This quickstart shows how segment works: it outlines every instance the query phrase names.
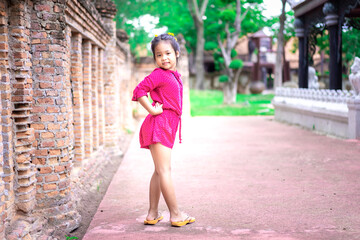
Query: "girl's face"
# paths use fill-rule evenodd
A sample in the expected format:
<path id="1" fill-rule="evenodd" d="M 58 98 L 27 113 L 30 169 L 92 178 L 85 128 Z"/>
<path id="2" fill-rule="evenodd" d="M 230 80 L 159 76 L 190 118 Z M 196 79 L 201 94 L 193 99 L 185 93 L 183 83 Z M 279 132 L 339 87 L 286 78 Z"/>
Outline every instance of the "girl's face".
<path id="1" fill-rule="evenodd" d="M 155 48 L 155 52 L 154 50 L 156 64 L 161 68 L 166 70 L 170 70 L 175 71 L 176 69 L 176 58 L 180 56 L 178 51 L 175 52 L 173 48 L 169 42 L 167 41 L 160 41 L 156 47 Z"/>

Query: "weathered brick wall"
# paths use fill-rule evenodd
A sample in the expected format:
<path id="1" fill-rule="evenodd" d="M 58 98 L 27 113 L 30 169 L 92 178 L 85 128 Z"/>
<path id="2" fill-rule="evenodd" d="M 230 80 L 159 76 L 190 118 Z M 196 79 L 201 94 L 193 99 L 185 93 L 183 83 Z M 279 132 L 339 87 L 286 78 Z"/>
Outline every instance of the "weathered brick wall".
<path id="1" fill-rule="evenodd" d="M 10 7 L 8 3 L 1 1 L 0 4 L 0 35 L 0 54 L 1 60 L 0 64 L 1 76 L 1 103 L 2 107 L 1 114 L 2 138 L 2 169 L 3 173 L 1 177 L 4 185 L 4 191 L 1 200 L 1 204 L 2 226 L 8 227 L 7 221 L 14 215 L 14 201 L 15 203 L 14 190 L 13 149 L 13 140 L 11 114 L 11 90 L 10 75 L 11 77 L 10 65 L 11 61 L 9 61 L 11 54 L 9 47 L 9 21 Z M 2 230 L 2 235 L 4 234 L 4 230 Z"/>
<path id="2" fill-rule="evenodd" d="M 115 74 L 116 78 L 115 83 L 118 83 L 117 89 L 120 89 L 115 91 L 116 95 L 116 99 L 120 99 L 121 110 L 117 109 L 116 112 L 120 112 L 120 117 L 116 118 L 120 125 L 118 129 L 120 131 L 134 131 L 135 126 L 133 125 L 132 108 L 132 95 L 133 87 L 131 75 L 132 68 L 130 50 L 128 44 L 125 44 L 118 39 L 116 45 L 117 43 L 116 54 L 116 66 L 120 66 L 115 69 Z M 122 30 L 118 30 L 117 35 L 120 39 L 124 38 L 124 33 Z M 126 36 L 124 40 L 127 40 Z"/>
<path id="3" fill-rule="evenodd" d="M 76 209 L 78 189 L 87 181 L 91 182 L 92 174 L 98 172 L 117 147 L 121 133 L 120 129 L 131 121 L 132 117 L 128 107 L 123 105 L 131 100 L 122 100 L 121 96 L 129 97 L 131 89 L 122 85 L 129 86 L 131 71 L 131 59 L 127 42 L 117 39 L 115 25 L 112 19 L 115 15 L 115 5 L 109 0 L 95 1 L 97 8 L 91 1 L 79 0 L 0 0 L 0 93 L 1 99 L 0 110 L 1 114 L 0 129 L 0 218 L 0 239 L 38 239 L 47 235 L 55 235 L 60 237 L 79 226 L 81 218 Z"/>
<path id="4" fill-rule="evenodd" d="M 4 224 L 6 215 L 5 210 L 5 191 L 4 182 L 2 178 L 2 177 L 0 177 L 0 240 L 5 238 L 5 228 Z M 4 172 L 3 167 L 3 155 L 4 154 L 0 154 L 0 176 L 2 176 L 3 176 Z M 3 144 L 2 135 L 0 134 L 0 152 L 2 153 L 3 151 Z M 0 117 L 0 132 L 1 134 L 2 130 L 2 122 Z M 2 110 L 2 105 L 0 102 L 0 113 Z M 2 85 L 1 81 L 0 84 L 0 88 L 1 90 Z M 0 80 L 1 78 L 1 72 L 0 74 Z M 0 98 L 1 100 L 1 96 Z"/>

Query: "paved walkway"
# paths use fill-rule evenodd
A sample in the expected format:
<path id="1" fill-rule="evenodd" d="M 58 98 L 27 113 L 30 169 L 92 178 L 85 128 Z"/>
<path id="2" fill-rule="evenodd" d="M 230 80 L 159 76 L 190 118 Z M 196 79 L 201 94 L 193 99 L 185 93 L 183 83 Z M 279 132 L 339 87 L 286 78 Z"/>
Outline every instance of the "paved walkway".
<path id="1" fill-rule="evenodd" d="M 154 168 L 149 150 L 139 149 L 138 132 L 135 136 L 84 238 L 86 240 L 113 239 L 278 239 L 294 240 L 296 239 L 323 240 L 360 239 L 360 141 L 341 140 L 316 134 L 302 129 L 273 121 L 273 117 L 197 117 L 183 120 L 183 144 L 179 144 L 177 139 L 172 155 L 172 168 L 178 201 L 181 209 L 195 217 L 196 223 L 180 228 L 171 227 L 169 223 L 169 215 L 163 199 L 160 200 L 160 209 L 165 216 L 164 220 L 155 226 L 146 226 L 142 224 L 147 212 L 148 202 L 148 184 Z"/>

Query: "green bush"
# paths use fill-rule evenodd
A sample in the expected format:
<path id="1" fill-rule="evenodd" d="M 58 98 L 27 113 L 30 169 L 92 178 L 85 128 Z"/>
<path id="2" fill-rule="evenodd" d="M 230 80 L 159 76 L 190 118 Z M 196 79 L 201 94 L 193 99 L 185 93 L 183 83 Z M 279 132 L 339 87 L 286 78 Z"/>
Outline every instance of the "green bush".
<path id="1" fill-rule="evenodd" d="M 237 51 L 234 49 L 232 49 L 231 52 L 231 58 L 233 58 L 237 56 Z"/>
<path id="2" fill-rule="evenodd" d="M 227 82 L 228 80 L 228 76 L 226 75 L 222 75 L 219 77 L 219 81 L 222 82 Z"/>
<path id="3" fill-rule="evenodd" d="M 236 59 L 234 60 L 230 63 L 229 68 L 235 69 L 239 69 L 243 67 L 243 61 L 239 59 Z"/>
<path id="4" fill-rule="evenodd" d="M 210 42 L 206 42 L 204 48 L 205 50 L 210 51 L 208 50 L 213 50 L 217 48 L 217 44 L 216 42 L 208 41 Z"/>
<path id="5" fill-rule="evenodd" d="M 224 10 L 220 13 L 220 19 L 224 21 L 233 22 L 235 21 L 236 16 L 236 12 L 234 10 L 226 9 Z"/>

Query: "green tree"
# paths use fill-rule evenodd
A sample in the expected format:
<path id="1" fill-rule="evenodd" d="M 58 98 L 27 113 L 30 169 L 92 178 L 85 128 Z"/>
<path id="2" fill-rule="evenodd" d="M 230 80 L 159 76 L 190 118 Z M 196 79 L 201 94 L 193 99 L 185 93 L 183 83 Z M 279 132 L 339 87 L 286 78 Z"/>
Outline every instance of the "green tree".
<path id="1" fill-rule="evenodd" d="M 145 15 L 146 11 L 142 12 L 137 9 L 145 9 L 149 8 L 148 1 L 141 0 L 137 1 L 123 0 L 114 0 L 118 10 L 115 19 L 117 28 L 124 29 L 130 37 L 129 42 L 132 53 L 136 56 L 137 54 L 135 50 L 138 45 L 145 46 L 151 39 L 148 34 L 143 27 L 136 26 L 135 21 L 138 21 L 141 16 Z"/>
<path id="2" fill-rule="evenodd" d="M 148 14 L 158 19 L 156 24 L 156 28 L 166 27 L 168 31 L 177 34 L 181 33 L 184 37 L 186 42 L 186 46 L 189 52 L 197 53 L 196 56 L 203 56 L 204 49 L 213 51 L 217 54 L 221 56 L 221 51 L 219 45 L 218 34 L 222 43 L 225 44 L 227 36 L 225 30 L 227 24 L 229 33 L 233 35 L 236 30 L 233 23 L 236 17 L 236 0 L 212 0 L 204 1 L 196 0 L 139 0 L 135 1 L 119 0 L 115 0 L 119 10 L 116 17 L 117 27 L 125 29 L 130 37 L 129 41 L 133 52 L 136 56 L 136 46 L 140 45 L 144 46 L 150 42 L 154 35 L 136 24 L 142 16 Z M 235 37 L 236 39 L 250 32 L 254 32 L 269 24 L 261 14 L 262 9 L 260 4 L 263 0 L 254 0 L 248 1 L 242 0 L 240 8 L 242 13 L 247 12 L 243 19 L 241 19 L 240 24 L 241 29 Z M 203 20 L 204 36 L 199 38 L 205 39 L 203 48 L 198 46 L 198 30 L 195 23 L 194 17 L 198 18 L 194 11 L 196 9 L 194 2 L 198 2 L 199 17 L 203 11 L 203 17 L 200 18 Z M 219 70 L 225 71 L 225 69 L 236 71 L 229 67 L 229 63 L 225 64 L 223 57 L 217 57 L 215 62 Z M 205 2 L 207 7 L 205 11 Z M 190 1 L 192 5 L 188 5 Z M 194 10 L 190 10 L 192 6 Z M 193 11 L 193 15 L 191 15 L 191 11 Z"/>
<path id="3" fill-rule="evenodd" d="M 218 69 L 223 71 L 224 75 L 220 77 L 220 81 L 224 82 L 223 86 L 224 98 L 224 104 L 231 104 L 236 102 L 236 95 L 238 87 L 239 78 L 243 65 L 242 61 L 240 59 L 236 59 L 237 54 L 234 48 L 240 36 L 245 35 L 249 32 L 255 32 L 261 27 L 265 25 L 260 13 L 262 12 L 258 4 L 263 2 L 260 0 L 246 1 L 236 0 L 215 0 L 215 6 L 212 11 L 211 18 L 212 17 L 207 29 L 207 33 L 212 37 L 206 45 L 206 49 L 211 49 L 212 46 L 215 46 L 212 41 L 216 41 L 218 46 L 218 50 L 215 50 L 214 57 Z"/>
<path id="4" fill-rule="evenodd" d="M 342 41 L 343 62 L 343 64 L 345 71 L 346 76 L 347 78 L 350 73 L 350 69 L 353 63 L 355 56 L 360 57 L 360 48 L 358 47 L 360 42 L 360 30 L 352 27 L 351 28 L 343 30 Z"/>
<path id="5" fill-rule="evenodd" d="M 351 26 L 345 25 L 342 29 L 342 61 L 345 77 L 348 77 L 350 70 L 352 64 L 355 57 L 356 56 L 360 56 L 360 49 L 358 46 L 360 42 L 360 30 L 355 28 Z M 317 36 L 317 47 L 318 45 L 320 51 L 324 51 L 325 54 L 329 56 L 329 38 L 327 30 L 325 30 L 321 35 Z"/>

